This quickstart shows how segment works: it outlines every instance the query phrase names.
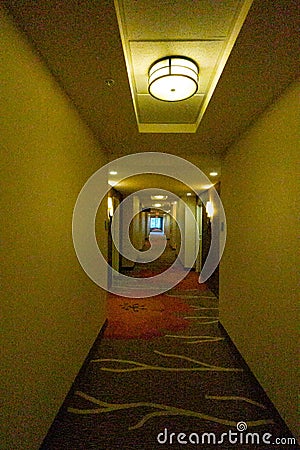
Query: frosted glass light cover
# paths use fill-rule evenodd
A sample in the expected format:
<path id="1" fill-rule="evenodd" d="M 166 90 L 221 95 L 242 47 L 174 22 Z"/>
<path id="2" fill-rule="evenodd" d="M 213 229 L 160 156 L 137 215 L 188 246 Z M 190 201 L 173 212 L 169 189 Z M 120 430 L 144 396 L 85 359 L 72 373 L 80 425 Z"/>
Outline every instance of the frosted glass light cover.
<path id="1" fill-rule="evenodd" d="M 198 76 L 199 70 L 197 64 L 191 60 L 183 57 L 167 57 L 154 63 L 149 70 L 149 83 L 148 88 L 150 95 L 159 100 L 172 102 L 186 99 L 192 96 L 197 92 L 198 86 Z"/>

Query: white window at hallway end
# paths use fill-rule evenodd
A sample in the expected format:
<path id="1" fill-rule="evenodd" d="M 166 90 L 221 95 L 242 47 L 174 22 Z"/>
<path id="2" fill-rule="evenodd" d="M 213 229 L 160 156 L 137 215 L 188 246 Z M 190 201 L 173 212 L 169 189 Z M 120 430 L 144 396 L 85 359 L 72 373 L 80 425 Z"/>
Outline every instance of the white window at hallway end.
<path id="1" fill-rule="evenodd" d="M 151 229 L 155 228 L 162 229 L 162 218 L 160 217 L 151 217 L 150 222 L 150 227 Z"/>

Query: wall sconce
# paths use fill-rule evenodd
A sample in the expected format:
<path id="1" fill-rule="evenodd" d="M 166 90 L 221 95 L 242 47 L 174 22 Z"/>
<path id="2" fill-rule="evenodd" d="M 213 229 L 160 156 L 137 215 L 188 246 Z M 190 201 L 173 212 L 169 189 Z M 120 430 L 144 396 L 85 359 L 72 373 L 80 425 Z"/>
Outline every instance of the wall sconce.
<path id="1" fill-rule="evenodd" d="M 206 210 L 207 216 L 211 219 L 213 216 L 214 210 L 213 203 L 211 201 L 207 201 L 206 206 Z"/>
<path id="2" fill-rule="evenodd" d="M 107 211 L 109 219 L 110 218 L 113 216 L 114 209 L 113 208 L 113 201 L 112 197 L 108 197 L 108 206 Z"/>
<path id="3" fill-rule="evenodd" d="M 198 91 L 198 83 L 199 67 L 192 59 L 181 56 L 169 56 L 158 60 L 150 66 L 148 74 L 148 90 L 151 96 L 159 100 L 170 102 L 185 100 L 193 96 Z"/>

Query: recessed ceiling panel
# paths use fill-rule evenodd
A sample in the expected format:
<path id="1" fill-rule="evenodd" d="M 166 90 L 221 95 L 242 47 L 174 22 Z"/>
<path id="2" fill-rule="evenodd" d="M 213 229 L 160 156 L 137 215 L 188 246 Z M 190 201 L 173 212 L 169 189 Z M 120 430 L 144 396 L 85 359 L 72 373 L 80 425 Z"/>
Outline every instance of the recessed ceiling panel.
<path id="1" fill-rule="evenodd" d="M 133 40 L 162 40 L 166 39 L 174 40 L 181 39 L 190 40 L 199 39 L 199 35 L 203 39 L 226 38 L 230 32 L 231 26 L 237 12 L 243 3 L 243 0 L 174 0 L 170 1 L 152 0 L 125 0 L 117 2 L 122 9 L 125 17 L 128 37 Z"/>
<path id="2" fill-rule="evenodd" d="M 193 124 L 197 119 L 199 112 L 199 107 L 203 101 L 204 95 L 196 95 L 190 99 L 178 102 L 158 102 L 150 95 L 141 94 L 143 95 L 138 94 L 137 98 L 138 108 L 138 118 L 141 123 L 150 124 L 165 124 L 172 123 L 183 124 L 188 123 Z"/>
<path id="3" fill-rule="evenodd" d="M 115 5 L 134 107 L 139 131 L 144 132 L 196 132 L 229 56 L 253 0 L 177 0 L 162 2 L 158 0 L 115 0 Z M 199 76 L 198 95 L 184 101 L 184 106 L 177 102 L 168 108 L 162 100 L 148 98 L 148 74 L 149 68 L 157 59 L 172 55 L 177 55 L 191 58 L 198 64 L 200 71 Z"/>

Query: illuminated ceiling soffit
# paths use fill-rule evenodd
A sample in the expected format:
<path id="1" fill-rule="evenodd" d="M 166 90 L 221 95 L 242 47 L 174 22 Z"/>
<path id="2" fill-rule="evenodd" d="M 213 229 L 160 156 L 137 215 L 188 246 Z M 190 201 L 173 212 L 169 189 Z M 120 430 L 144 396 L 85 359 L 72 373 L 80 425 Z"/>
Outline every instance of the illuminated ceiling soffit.
<path id="1" fill-rule="evenodd" d="M 252 0 L 224 0 L 220 1 L 202 0 L 195 1 L 177 0 L 170 2 L 161 2 L 161 0 L 115 0 L 115 5 L 131 91 L 139 132 L 162 133 L 192 133 L 196 132 L 216 86 L 251 5 Z M 148 92 L 148 70 L 152 63 L 161 58 L 170 55 L 182 55 L 193 59 L 198 65 L 200 70 L 198 91 L 194 96 L 186 100 L 178 102 L 164 102 L 153 98 Z"/>

